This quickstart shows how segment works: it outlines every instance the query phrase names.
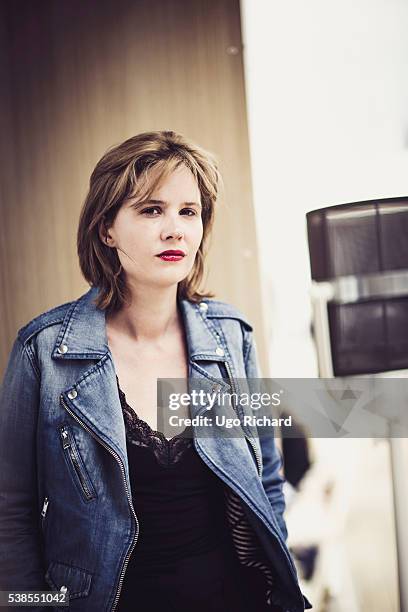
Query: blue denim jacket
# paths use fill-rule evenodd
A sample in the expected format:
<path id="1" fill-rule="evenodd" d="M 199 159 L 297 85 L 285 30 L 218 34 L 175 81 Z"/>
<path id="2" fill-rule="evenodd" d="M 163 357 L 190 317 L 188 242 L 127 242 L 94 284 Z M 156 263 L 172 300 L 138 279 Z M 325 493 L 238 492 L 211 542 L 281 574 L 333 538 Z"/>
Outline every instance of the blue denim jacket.
<path id="1" fill-rule="evenodd" d="M 116 607 L 129 558 L 137 546 L 138 522 L 132 503 L 126 447 L 126 437 L 113 361 L 106 338 L 105 313 L 94 305 L 97 289 L 93 288 L 76 301 L 59 306 L 41 315 L 20 330 L 12 349 L 0 395 L 0 589 L 69 590 L 70 610 L 85 612 L 112 612 Z M 281 456 L 272 438 L 259 438 L 252 428 L 239 438 L 196 437 L 193 441 L 198 454 L 242 504 L 252 529 L 257 535 L 274 580 L 273 603 L 288 611 L 296 612 L 312 607 L 300 591 L 295 568 L 286 544 L 287 533 L 283 515 L 285 504 L 282 491 Z M 209 383 L 219 383 L 223 370 L 232 379 L 258 376 L 252 328 L 231 305 L 208 299 L 198 304 L 180 300 L 188 347 L 189 377 L 200 378 Z"/>

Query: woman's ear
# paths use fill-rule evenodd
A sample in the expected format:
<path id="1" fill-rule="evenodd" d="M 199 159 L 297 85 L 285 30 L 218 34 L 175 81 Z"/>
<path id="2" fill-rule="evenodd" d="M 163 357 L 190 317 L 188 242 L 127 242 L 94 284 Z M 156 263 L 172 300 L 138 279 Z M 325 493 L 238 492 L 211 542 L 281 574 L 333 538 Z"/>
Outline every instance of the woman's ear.
<path id="1" fill-rule="evenodd" d="M 99 225 L 99 237 L 102 242 L 108 246 L 112 246 L 112 240 L 113 240 L 109 232 L 109 229 L 105 218 L 103 218 Z"/>

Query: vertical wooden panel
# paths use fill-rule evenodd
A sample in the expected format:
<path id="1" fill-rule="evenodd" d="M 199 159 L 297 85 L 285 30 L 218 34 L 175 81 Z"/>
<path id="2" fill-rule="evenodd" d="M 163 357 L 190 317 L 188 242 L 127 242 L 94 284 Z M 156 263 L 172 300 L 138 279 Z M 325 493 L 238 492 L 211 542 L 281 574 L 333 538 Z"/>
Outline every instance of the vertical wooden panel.
<path id="1" fill-rule="evenodd" d="M 75 298 L 87 288 L 79 272 L 75 242 L 79 211 L 85 195 L 90 174 L 96 162 L 107 148 L 139 132 L 154 129 L 174 129 L 195 140 L 218 156 L 226 190 L 220 203 L 209 262 L 208 287 L 216 291 L 218 298 L 230 301 L 242 309 L 256 325 L 261 352 L 264 357 L 255 229 L 252 205 L 242 57 L 239 0 L 97 0 L 43 0 L 34 3 L 21 0 L 8 0 L 2 3 L 3 28 L 1 73 L 7 89 L 4 105 L 2 204 L 2 226 L 0 232 L 1 275 L 1 367 L 19 326 L 51 306 Z"/>

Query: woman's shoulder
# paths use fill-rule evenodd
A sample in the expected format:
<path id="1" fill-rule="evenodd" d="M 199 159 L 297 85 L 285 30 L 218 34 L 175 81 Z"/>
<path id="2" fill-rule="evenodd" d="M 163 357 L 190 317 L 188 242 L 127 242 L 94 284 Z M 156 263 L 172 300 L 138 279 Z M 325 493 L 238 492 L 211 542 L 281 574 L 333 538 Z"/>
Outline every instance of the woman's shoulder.
<path id="1" fill-rule="evenodd" d="M 206 298 L 198 303 L 198 308 L 205 317 L 212 319 L 232 319 L 239 320 L 247 331 L 252 331 L 253 328 L 247 317 L 236 307 L 229 303 L 222 301 Z"/>
<path id="2" fill-rule="evenodd" d="M 17 335 L 20 341 L 24 346 L 32 337 L 47 329 L 60 324 L 64 321 L 65 317 L 70 310 L 74 307 L 78 300 L 75 300 L 63 303 L 43 312 L 32 319 L 26 324 L 18 330 Z"/>

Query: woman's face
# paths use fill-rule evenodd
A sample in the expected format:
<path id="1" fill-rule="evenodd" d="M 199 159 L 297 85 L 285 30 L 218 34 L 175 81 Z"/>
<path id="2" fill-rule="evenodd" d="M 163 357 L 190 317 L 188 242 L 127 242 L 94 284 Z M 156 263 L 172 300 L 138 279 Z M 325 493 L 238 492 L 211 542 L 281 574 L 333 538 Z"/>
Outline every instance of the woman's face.
<path id="1" fill-rule="evenodd" d="M 191 171 L 183 164 L 171 173 L 142 206 L 139 202 L 135 208 L 135 200 L 130 198 L 124 202 L 108 232 L 108 245 L 117 248 L 119 258 L 126 275 L 127 282 L 138 285 L 167 287 L 178 283 L 187 277 L 194 263 L 195 257 L 203 236 L 200 192 L 196 181 Z M 165 255 L 165 251 L 172 251 L 177 253 Z"/>

